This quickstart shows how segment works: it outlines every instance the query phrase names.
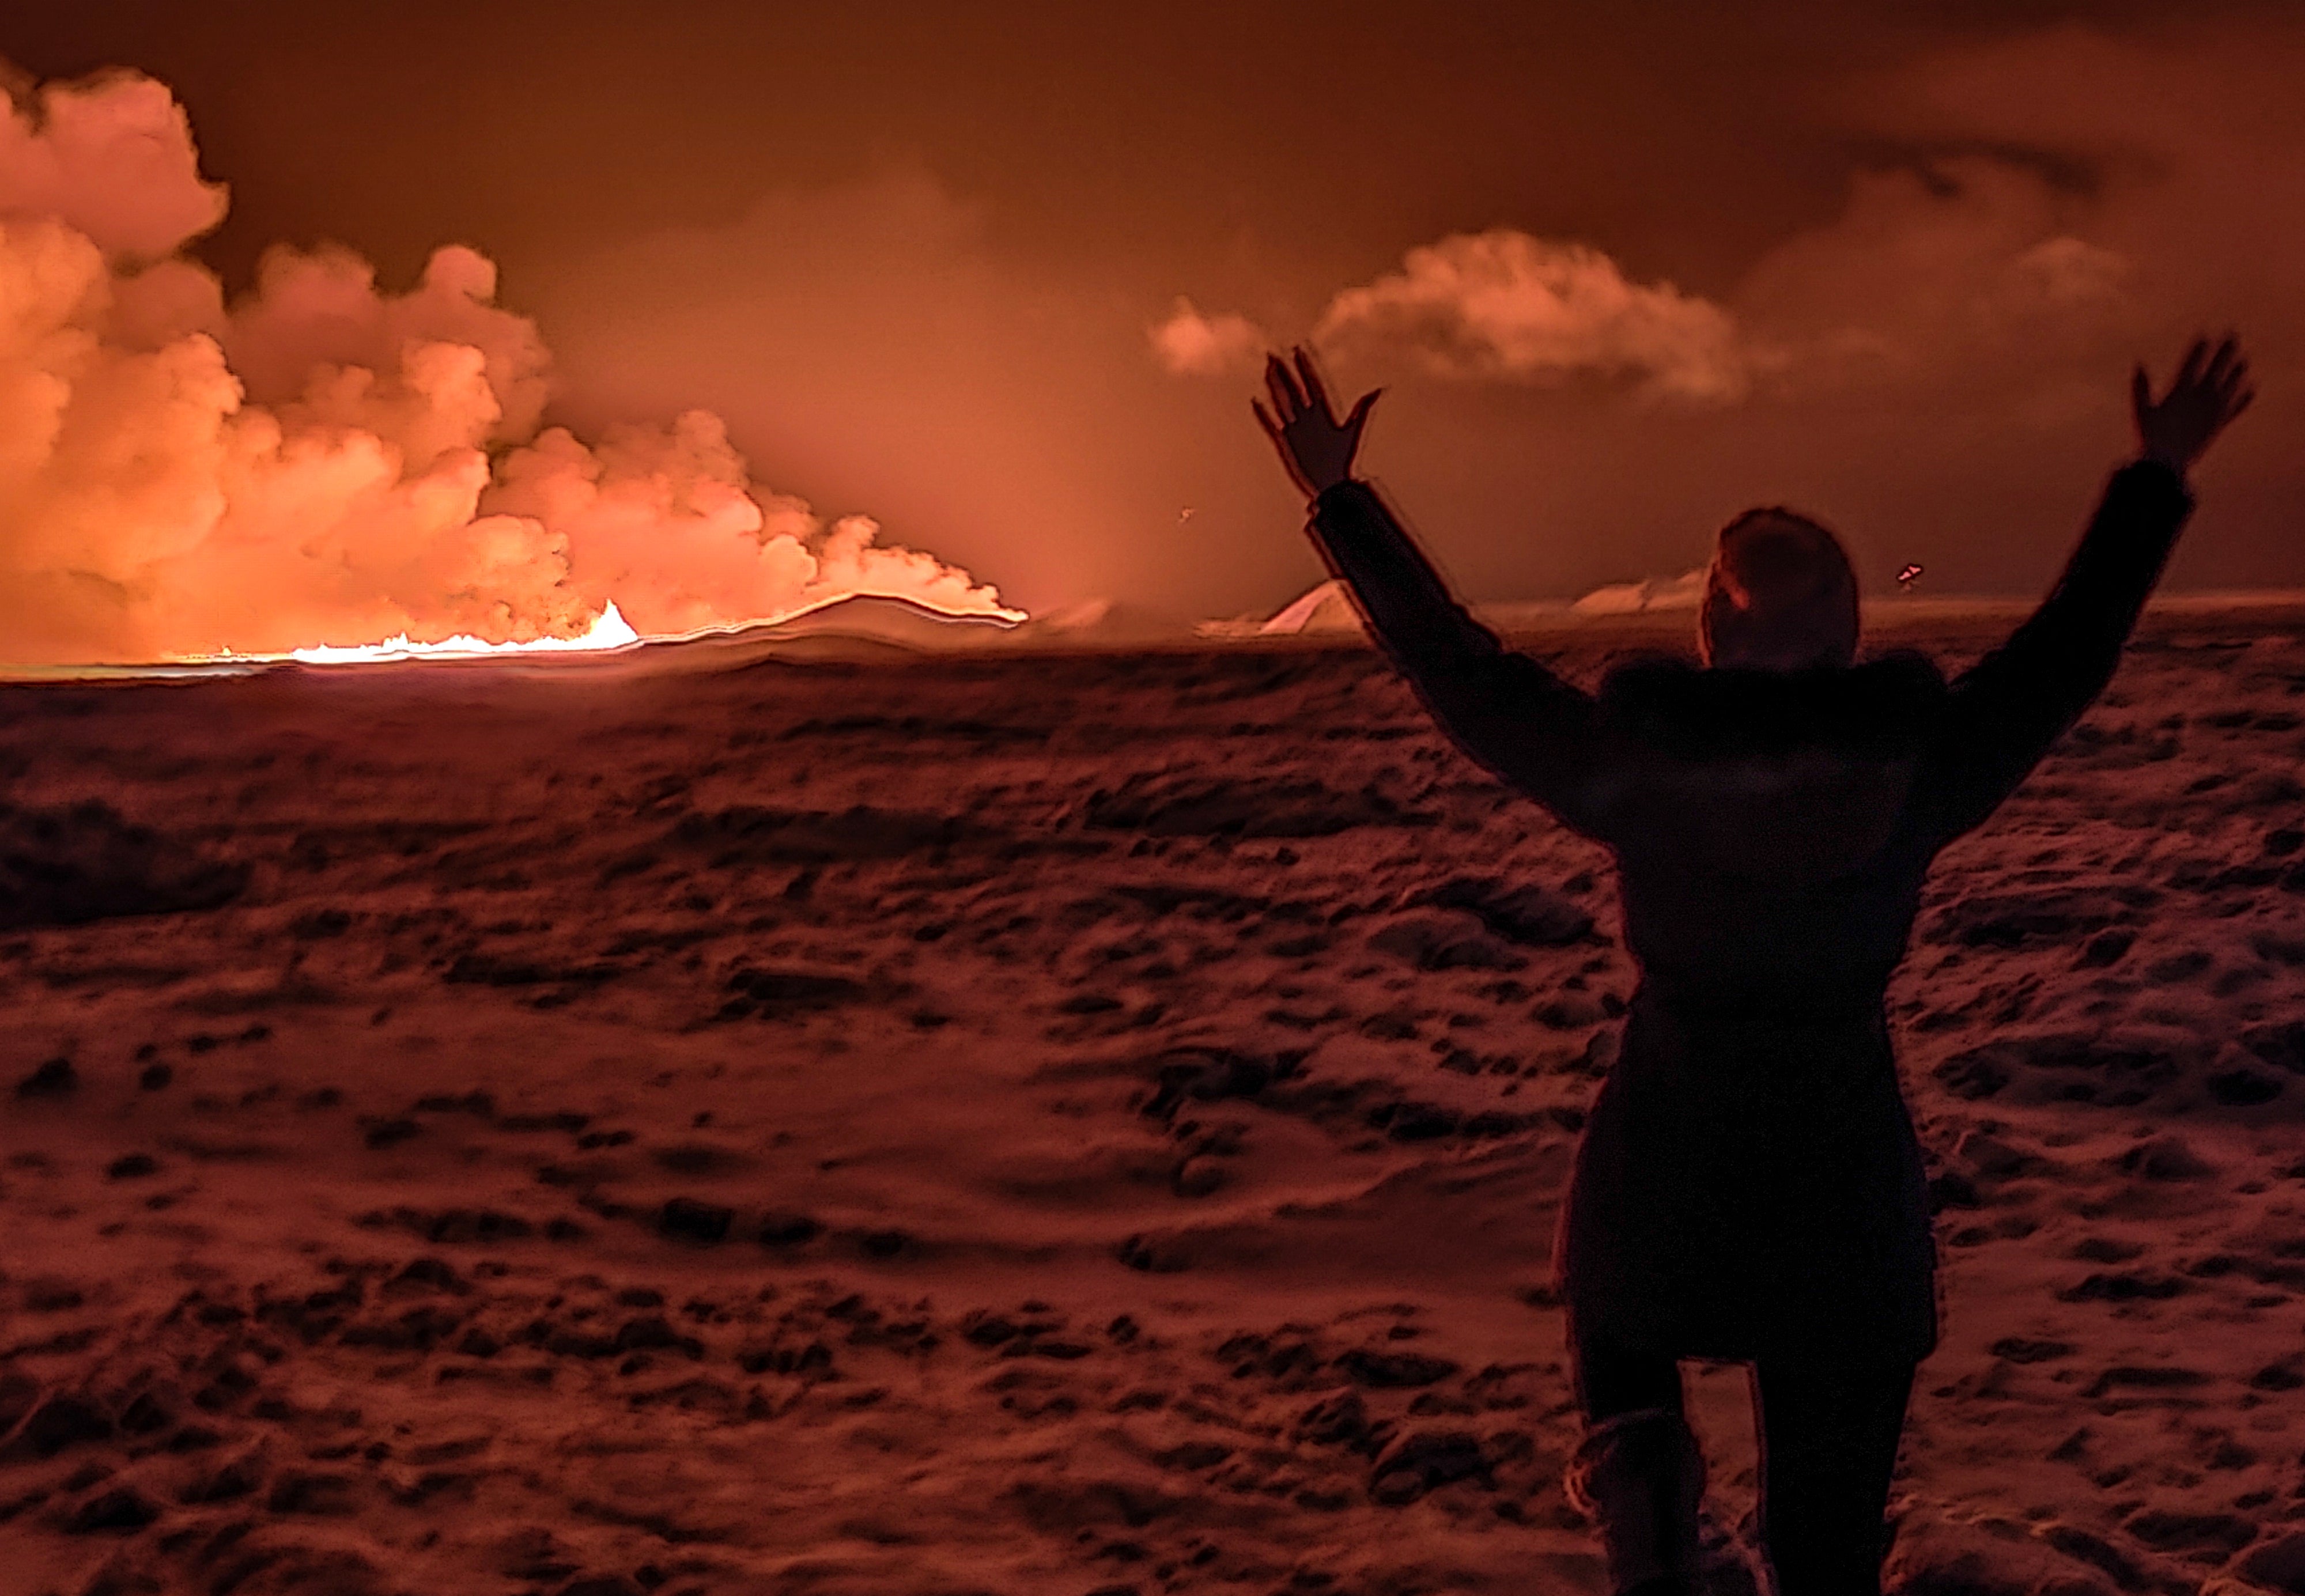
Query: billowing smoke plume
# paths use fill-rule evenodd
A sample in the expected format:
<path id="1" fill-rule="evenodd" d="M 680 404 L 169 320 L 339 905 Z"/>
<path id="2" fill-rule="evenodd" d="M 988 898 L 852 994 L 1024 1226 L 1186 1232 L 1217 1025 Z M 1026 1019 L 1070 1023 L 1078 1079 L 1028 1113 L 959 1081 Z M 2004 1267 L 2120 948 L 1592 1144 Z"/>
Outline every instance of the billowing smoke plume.
<path id="1" fill-rule="evenodd" d="M 875 524 L 855 516 L 828 526 L 802 502 L 756 486 L 716 417 L 694 411 L 663 427 L 623 429 L 590 446 L 559 427 L 538 431 L 549 394 L 549 355 L 533 323 L 495 304 L 496 267 L 469 248 L 440 249 L 410 292 L 380 293 L 368 263 L 344 250 L 271 252 L 251 293 L 228 304 L 217 278 L 178 251 L 224 216 L 225 189 L 201 180 L 187 117 L 162 83 L 123 74 L 45 88 L 0 117 L 0 660 L 136 659 L 467 633 L 498 641 L 579 635 L 611 601 L 644 636 L 770 619 L 852 592 L 904 596 L 953 612 L 995 613 L 998 594 L 924 553 L 875 546 Z"/>

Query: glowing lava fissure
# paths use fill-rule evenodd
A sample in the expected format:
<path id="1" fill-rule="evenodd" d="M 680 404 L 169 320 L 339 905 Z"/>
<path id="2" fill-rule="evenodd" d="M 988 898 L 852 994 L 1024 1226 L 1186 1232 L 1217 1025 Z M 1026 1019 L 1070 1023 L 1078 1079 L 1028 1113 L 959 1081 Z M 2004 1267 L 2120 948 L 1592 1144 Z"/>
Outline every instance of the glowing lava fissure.
<path id="1" fill-rule="evenodd" d="M 431 658 L 486 658 L 511 654 L 539 654 L 609 651 L 636 645 L 642 641 L 612 601 L 584 633 L 574 638 L 545 638 L 526 641 L 491 642 L 472 635 L 460 635 L 432 642 L 413 641 L 404 633 L 373 645 L 318 645 L 289 650 L 286 658 L 306 664 L 341 664 Z"/>
<path id="2" fill-rule="evenodd" d="M 954 625 L 979 625 L 1006 632 L 1030 618 L 1025 611 L 1003 608 L 960 612 L 946 610 L 900 596 L 859 594 L 838 596 L 768 620 L 700 629 L 671 636 L 644 637 L 633 628 L 612 600 L 584 632 L 573 638 L 550 637 L 523 641 L 490 641 L 472 635 L 458 635 L 434 641 L 413 641 L 405 633 L 369 645 L 307 645 L 276 654 L 244 654 L 227 649 L 170 660 L 174 665 L 297 663 L 310 665 L 350 665 L 427 659 L 472 659 L 617 652 L 650 643 L 676 643 L 752 632 L 766 632 L 863 598 L 893 598 L 906 614 Z"/>
<path id="3" fill-rule="evenodd" d="M 298 658 L 319 661 L 588 652 L 776 623 L 860 594 L 897 598 L 932 613 L 1012 623 L 1025 618 L 965 571 L 921 550 L 882 545 L 869 517 L 827 518 L 754 480 L 717 416 L 692 410 L 661 424 L 616 426 L 593 441 L 544 423 L 551 357 L 534 323 L 496 304 L 496 267 L 471 248 L 441 248 L 406 293 L 379 292 L 370 265 L 344 249 L 270 250 L 251 292 L 234 297 L 183 249 L 223 219 L 225 188 L 202 177 L 188 120 L 165 84 L 131 72 L 9 93 L 0 114 L 0 657 L 21 665 Z"/>

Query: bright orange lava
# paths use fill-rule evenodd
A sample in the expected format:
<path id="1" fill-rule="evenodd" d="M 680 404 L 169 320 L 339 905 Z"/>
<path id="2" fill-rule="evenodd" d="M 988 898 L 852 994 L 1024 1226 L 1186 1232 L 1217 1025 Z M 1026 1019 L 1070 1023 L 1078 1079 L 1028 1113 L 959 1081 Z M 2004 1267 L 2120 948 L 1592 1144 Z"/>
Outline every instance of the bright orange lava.
<path id="1" fill-rule="evenodd" d="M 359 645 L 317 645 L 292 649 L 284 654 L 252 654 L 226 649 L 209 654 L 183 657 L 178 663 L 225 663 L 290 660 L 310 664 L 369 663 L 418 658 L 460 658 L 611 650 L 636 645 L 642 641 L 611 601 L 583 634 L 574 638 L 543 638 L 525 642 L 492 642 L 464 633 L 437 641 L 415 642 L 405 632 L 376 643 Z"/>
<path id="2" fill-rule="evenodd" d="M 667 636 L 644 636 L 634 630 L 611 600 L 583 634 L 574 638 L 543 638 L 523 642 L 493 642 L 465 633 L 436 641 L 415 641 L 404 633 L 374 643 L 356 645 L 317 644 L 278 653 L 245 653 L 227 649 L 209 653 L 174 657 L 172 665 L 276 663 L 363 664 L 430 658 L 460 659 L 615 651 L 649 642 L 680 642 L 709 636 L 774 628 L 864 597 L 882 597 L 914 615 L 958 624 L 976 622 L 1006 632 L 1030 618 L 1026 611 L 1000 607 L 984 611 L 954 611 L 907 596 L 841 594 L 767 621 L 756 621 Z"/>

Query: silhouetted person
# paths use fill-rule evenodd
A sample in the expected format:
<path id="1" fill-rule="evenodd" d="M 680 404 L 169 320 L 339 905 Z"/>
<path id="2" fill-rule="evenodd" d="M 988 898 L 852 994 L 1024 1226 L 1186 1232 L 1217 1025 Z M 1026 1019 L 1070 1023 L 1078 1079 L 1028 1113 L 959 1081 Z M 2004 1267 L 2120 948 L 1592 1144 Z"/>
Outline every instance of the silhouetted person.
<path id="1" fill-rule="evenodd" d="M 1374 393 L 1337 420 L 1309 357 L 1270 361 L 1261 420 L 1313 505 L 1313 539 L 1436 720 L 1469 756 L 1616 856 L 1627 946 L 1641 969 L 1619 1051 L 1582 1136 L 1555 1251 L 1586 1431 L 1568 1484 L 1599 1524 L 1615 1590 L 1654 1596 L 1694 1591 L 1704 1460 L 1683 1415 L 1679 1357 L 1755 1364 L 1763 1455 L 1763 1525 L 1781 1596 L 1873 1596 L 1884 1549 L 1883 1518 L 1915 1366 L 1936 1344 L 1934 1248 L 1922 1159 L 1896 1072 L 1883 1004 L 1935 855 L 1990 815 L 2104 687 L 2191 505 L 2184 471 L 2252 396 L 2234 341 L 2196 346 L 2157 402 L 2141 366 L 2132 384 L 2141 458 L 2118 471 L 2053 594 L 2005 643 L 1950 684 L 1927 658 L 1905 652 L 1857 664 L 1858 582 L 1833 533 L 1781 508 L 1748 512 L 1721 531 L 1697 624 L 1703 666 L 1657 659 L 1620 666 L 1591 694 L 1502 645 L 1459 606 L 1382 500 L 1350 471 Z"/>

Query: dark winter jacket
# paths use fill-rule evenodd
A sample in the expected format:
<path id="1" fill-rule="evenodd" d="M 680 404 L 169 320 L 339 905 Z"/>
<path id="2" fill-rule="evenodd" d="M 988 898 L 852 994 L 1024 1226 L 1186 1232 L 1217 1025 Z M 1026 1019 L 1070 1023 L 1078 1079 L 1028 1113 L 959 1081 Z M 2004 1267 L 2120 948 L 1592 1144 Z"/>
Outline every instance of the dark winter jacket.
<path id="1" fill-rule="evenodd" d="M 1470 757 L 1617 857 L 1627 946 L 1641 969 L 1619 1052 L 1584 1133 L 1555 1249 L 1577 1339 L 1695 1357 L 1866 1350 L 1891 1358 L 1920 1358 L 1935 1345 L 1935 1258 L 1921 1156 L 1897 1076 L 1883 1004 L 1935 854 L 1990 816 L 2105 686 L 2192 503 L 2175 471 L 2145 461 L 2119 471 L 2052 596 L 2005 643 L 1950 684 L 1927 658 L 1903 652 L 1845 668 L 1773 675 L 1653 659 L 1619 666 L 1590 694 L 1501 643 L 1459 606 L 1375 492 L 1352 481 L 1318 498 L 1310 531 L 1380 641 L 1439 723 Z"/>

